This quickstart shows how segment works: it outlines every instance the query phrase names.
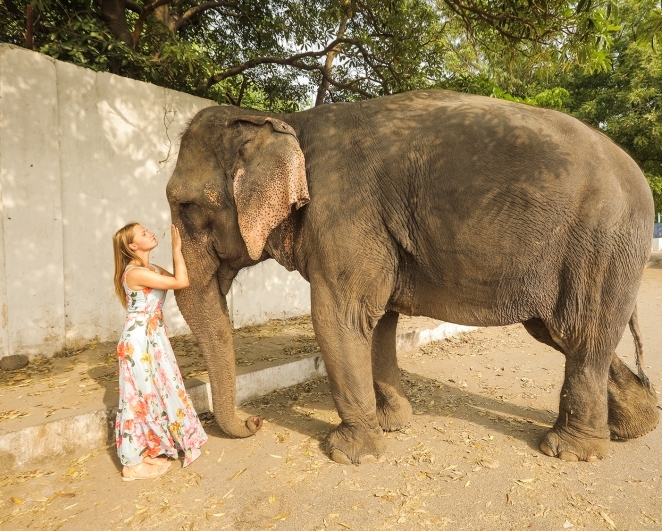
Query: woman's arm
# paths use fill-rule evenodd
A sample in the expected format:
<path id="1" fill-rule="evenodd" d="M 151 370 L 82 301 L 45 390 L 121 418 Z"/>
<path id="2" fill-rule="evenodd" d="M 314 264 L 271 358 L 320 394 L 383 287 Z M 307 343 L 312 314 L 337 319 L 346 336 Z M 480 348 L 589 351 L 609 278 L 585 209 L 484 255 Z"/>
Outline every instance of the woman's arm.
<path id="1" fill-rule="evenodd" d="M 174 275 L 168 271 L 157 264 L 153 264 L 153 262 L 151 265 L 159 270 L 160 274 L 165 276 L 174 278 Z"/>
<path id="2" fill-rule="evenodd" d="M 174 271 L 174 276 L 158 266 L 155 266 L 164 274 L 160 274 L 150 270 L 141 268 L 131 268 L 127 274 L 127 284 L 131 289 L 140 290 L 145 288 L 149 288 L 167 290 L 171 289 L 175 290 L 185 288 L 189 286 L 188 275 L 186 265 L 181 250 L 181 239 L 176 227 L 172 224 L 171 228 Z"/>

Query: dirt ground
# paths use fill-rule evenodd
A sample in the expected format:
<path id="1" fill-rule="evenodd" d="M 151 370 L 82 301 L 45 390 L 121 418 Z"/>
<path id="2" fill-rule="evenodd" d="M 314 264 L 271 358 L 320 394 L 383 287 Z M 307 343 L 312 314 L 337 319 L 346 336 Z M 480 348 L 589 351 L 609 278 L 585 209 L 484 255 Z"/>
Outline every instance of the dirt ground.
<path id="1" fill-rule="evenodd" d="M 410 427 L 387 435 L 387 451 L 384 462 L 356 467 L 334 464 L 323 452 L 323 440 L 330 427 L 339 422 L 325 380 L 318 380 L 277 392 L 242 406 L 239 415 L 259 415 L 266 420 L 262 431 L 248 440 L 226 440 L 208 419 L 204 424 L 210 437 L 199 460 L 184 470 L 178 461 L 164 477 L 153 480 L 123 484 L 114 448 L 110 447 L 0 477 L 0 528 L 5 529 L 68 530 L 90 529 L 247 530 L 317 530 L 442 529 L 465 530 L 662 529 L 662 427 L 636 441 L 612 442 L 609 457 L 594 463 L 568 463 L 540 454 L 537 443 L 554 420 L 563 373 L 563 356 L 530 338 L 521 325 L 487 328 L 399 355 L 402 375 L 416 415 Z M 647 268 L 639 297 L 639 317 L 644 338 L 646 370 L 655 387 L 662 391 L 662 269 Z M 634 366 L 632 339 L 627 331 L 617 351 L 630 366 Z"/>

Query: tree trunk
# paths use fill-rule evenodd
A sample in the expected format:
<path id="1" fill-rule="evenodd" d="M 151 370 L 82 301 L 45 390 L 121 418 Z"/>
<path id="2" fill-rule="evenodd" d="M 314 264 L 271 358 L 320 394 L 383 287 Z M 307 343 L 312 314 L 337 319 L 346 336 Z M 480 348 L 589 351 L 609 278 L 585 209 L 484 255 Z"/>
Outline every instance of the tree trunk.
<path id="1" fill-rule="evenodd" d="M 34 45 L 34 10 L 32 5 L 27 5 L 26 22 L 26 48 L 33 51 Z"/>
<path id="2" fill-rule="evenodd" d="M 123 42 L 129 47 L 133 47 L 133 39 L 132 34 L 128 26 L 126 18 L 126 4 L 125 0 L 101 0 L 101 14 L 104 21 L 114 36 Z"/>
<path id="3" fill-rule="evenodd" d="M 324 99 L 331 83 L 324 77 L 318 89 L 315 105 L 316 107 L 324 103 Z M 330 77 L 334 59 L 337 53 L 337 47 L 334 47 L 326 56 L 324 71 L 326 75 Z M 344 14 L 341 20 L 337 36 L 337 38 L 343 38 L 346 29 L 346 25 L 350 15 Z"/>
<path id="4" fill-rule="evenodd" d="M 175 30 L 176 18 L 171 15 L 169 3 L 156 8 L 154 12 L 155 17 L 159 20 L 170 29 L 170 31 L 174 33 Z"/>

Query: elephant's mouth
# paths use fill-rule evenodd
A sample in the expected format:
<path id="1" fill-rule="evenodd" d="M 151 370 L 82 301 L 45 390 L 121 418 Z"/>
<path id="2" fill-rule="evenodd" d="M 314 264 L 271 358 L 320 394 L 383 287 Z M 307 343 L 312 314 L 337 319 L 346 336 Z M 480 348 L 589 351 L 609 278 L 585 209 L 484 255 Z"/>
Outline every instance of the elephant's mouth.
<path id="1" fill-rule="evenodd" d="M 221 293 L 223 297 L 226 297 L 230 290 L 232 285 L 232 283 L 238 272 L 237 270 L 234 270 L 226 266 L 221 265 L 217 272 L 218 286 Z"/>
<path id="2" fill-rule="evenodd" d="M 224 259 L 219 249 L 218 243 L 215 238 L 210 238 L 208 241 L 208 252 L 216 267 L 216 271 L 215 275 L 217 279 L 218 288 L 222 296 L 226 297 L 230 290 L 234 279 L 236 276 L 240 268 L 235 268 L 231 267 L 227 259 Z"/>

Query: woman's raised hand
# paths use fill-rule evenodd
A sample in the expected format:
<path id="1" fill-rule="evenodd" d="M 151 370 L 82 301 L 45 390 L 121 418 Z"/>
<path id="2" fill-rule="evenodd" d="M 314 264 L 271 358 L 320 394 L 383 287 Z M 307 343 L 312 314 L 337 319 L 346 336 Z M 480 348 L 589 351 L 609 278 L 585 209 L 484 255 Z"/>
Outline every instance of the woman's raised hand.
<path id="1" fill-rule="evenodd" d="M 181 253 L 182 242 L 177 228 L 173 223 L 171 226 L 171 238 L 173 254 L 174 255 L 177 253 Z"/>

